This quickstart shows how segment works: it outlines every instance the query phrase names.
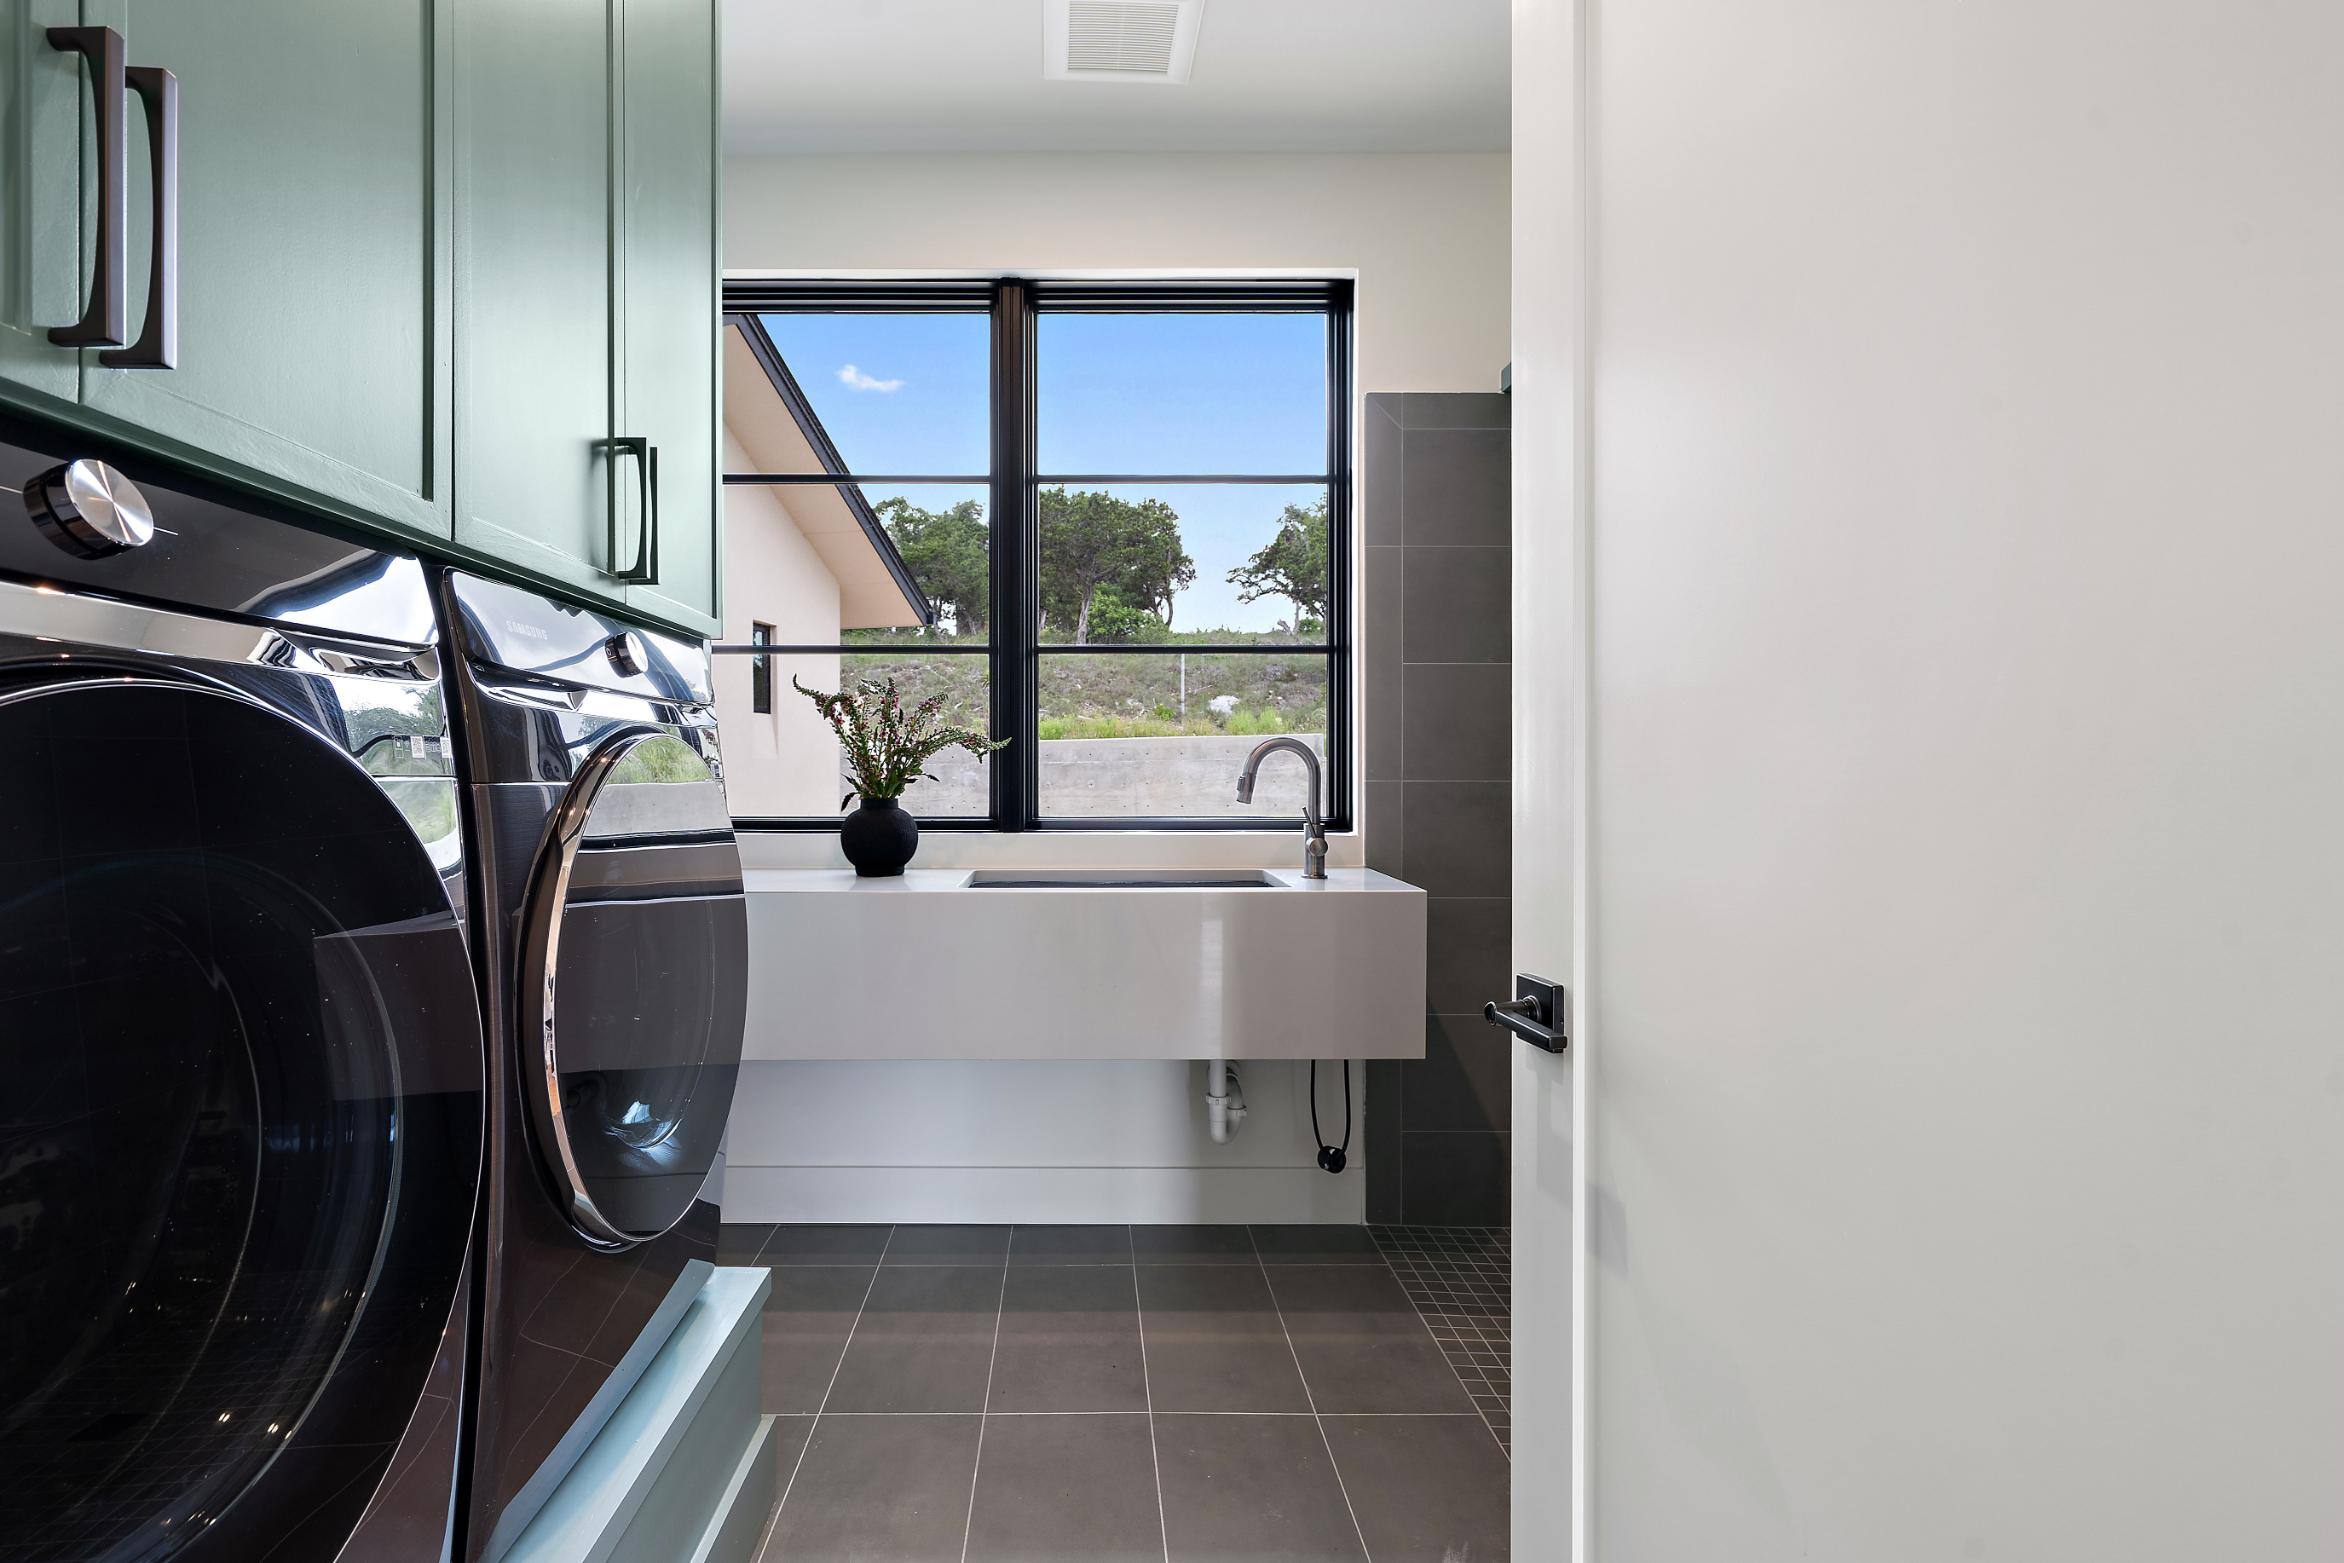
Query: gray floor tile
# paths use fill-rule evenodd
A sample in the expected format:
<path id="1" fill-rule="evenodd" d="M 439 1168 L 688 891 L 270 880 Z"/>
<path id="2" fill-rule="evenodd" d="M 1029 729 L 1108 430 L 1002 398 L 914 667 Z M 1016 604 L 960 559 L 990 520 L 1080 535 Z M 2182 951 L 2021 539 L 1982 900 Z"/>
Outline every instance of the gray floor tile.
<path id="1" fill-rule="evenodd" d="M 821 1418 L 762 1555 L 763 1563 L 958 1563 L 964 1547 L 968 1501 L 982 1420 L 975 1416 L 831 1416 Z"/>
<path id="2" fill-rule="evenodd" d="M 878 1265 L 892 1229 L 884 1225 L 781 1225 L 773 1228 L 771 1238 L 758 1258 L 759 1263 L 776 1266 L 845 1264 L 867 1266 Z"/>
<path id="3" fill-rule="evenodd" d="M 1382 1256 L 1366 1226 L 1338 1225 L 1254 1225 L 1249 1231 L 1264 1264 L 1383 1264 Z"/>
<path id="4" fill-rule="evenodd" d="M 1144 1411 L 1148 1406 L 1132 1267 L 1095 1264 L 1013 1267 L 1008 1275 L 988 1407 L 995 1411 L 1038 1412 Z"/>
<path id="5" fill-rule="evenodd" d="M 772 1233 L 773 1225 L 758 1223 L 726 1223 L 719 1227 L 715 1262 L 721 1265 L 738 1266 L 751 1264 Z"/>
<path id="6" fill-rule="evenodd" d="M 1129 1227 L 1119 1225 L 1018 1225 L 1013 1231 L 1007 1260 L 1013 1266 L 1056 1265 L 1128 1264 L 1133 1260 Z"/>
<path id="7" fill-rule="evenodd" d="M 987 1417 L 966 1557 L 979 1563 L 1161 1563 L 1164 1545 L 1149 1424 L 1147 1416 L 995 1416 Z"/>
<path id="8" fill-rule="evenodd" d="M 894 1228 L 883 1262 L 889 1266 L 999 1264 L 1004 1260 L 1011 1228 L 1006 1225 L 899 1225 Z"/>
<path id="9" fill-rule="evenodd" d="M 783 1490 L 792 1478 L 816 1422 L 815 1416 L 782 1414 L 777 1417 L 772 1437 L 777 1451 L 775 1498 L 778 1505 Z"/>
<path id="10" fill-rule="evenodd" d="M 1264 1274 L 1258 1266 L 1198 1265 L 1141 1265 L 1137 1270 L 1148 1379 L 1156 1412 L 1302 1412 L 1310 1407 Z"/>
<path id="11" fill-rule="evenodd" d="M 1157 1416 L 1156 1437 L 1169 1558 L 1180 1563 L 1357 1563 L 1363 1556 L 1357 1532 L 1316 1421 L 1308 1416 Z"/>
<path id="12" fill-rule="evenodd" d="M 1480 1416 L 1391 1417 L 1325 1417 L 1325 1432 L 1369 1550 L 1376 1563 L 1500 1563 L 1509 1558 L 1510 1463 Z"/>
<path id="13" fill-rule="evenodd" d="M 1004 1272 L 1000 1267 L 881 1267 L 838 1372 L 829 1403 L 831 1411 L 894 1412 L 974 1412 L 983 1409 Z"/>
<path id="14" fill-rule="evenodd" d="M 1143 1264 L 1253 1264 L 1257 1257 L 1248 1228 L 1242 1225 L 1151 1225 L 1131 1228 L 1136 1260 Z"/>
<path id="15" fill-rule="evenodd" d="M 762 1411 L 785 1413 L 813 1413 L 819 1411 L 875 1272 L 872 1268 L 822 1267 L 775 1269 L 762 1320 Z"/>
<path id="16" fill-rule="evenodd" d="M 1473 1404 L 1402 1287 L 1388 1268 L 1347 1265 L 1282 1265 L 1271 1268 L 1269 1281 L 1315 1406 L 1320 1413 L 1441 1413 L 1473 1411 Z"/>

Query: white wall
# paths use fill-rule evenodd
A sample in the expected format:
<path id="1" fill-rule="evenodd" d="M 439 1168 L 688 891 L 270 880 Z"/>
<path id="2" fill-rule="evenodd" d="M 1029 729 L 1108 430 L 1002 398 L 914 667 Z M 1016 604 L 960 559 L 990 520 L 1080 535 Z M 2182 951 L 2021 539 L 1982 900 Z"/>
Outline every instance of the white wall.
<path id="1" fill-rule="evenodd" d="M 728 158 L 724 257 L 729 272 L 1305 272 L 1356 277 L 1356 391 L 1492 390 L 1508 355 L 1507 159 L 1501 154 L 1403 156 L 971 154 Z M 1248 1096 L 1272 1095 L 1231 1148 L 1201 1139 L 1201 1070 L 1184 1065 L 993 1065 L 940 1074 L 940 1066 L 759 1064 L 748 1069 L 731 1130 L 727 1216 L 746 1220 L 982 1219 L 987 1220 L 1359 1219 L 1365 1204 L 1360 1155 L 1339 1179 L 1318 1171 L 1295 1066 L 1250 1074 Z M 920 861 L 1292 862 L 1298 845 L 1283 835 L 1168 833 L 1162 835 L 935 839 Z M 835 862 L 835 842 L 802 835 L 750 842 L 751 860 L 773 866 Z M 1163 1127 L 1139 1168 L 1097 1137 L 1101 1124 Z M 1321 1069 L 1325 1117 L 1340 1120 L 1337 1072 Z M 1336 862 L 1360 862 L 1357 834 L 1336 844 Z M 751 1015 L 750 1025 L 787 1025 L 788 1016 Z"/>
<path id="2" fill-rule="evenodd" d="M 1492 391 L 1508 355 L 1507 159 L 1503 154 L 1333 155 L 961 154 L 727 158 L 724 263 L 735 275 L 768 271 L 1179 272 L 1299 270 L 1357 274 L 1357 387 L 1362 391 Z"/>
<path id="3" fill-rule="evenodd" d="M 1585 1105 L 1586 1560 L 2307 1560 L 2344 1556 L 2344 594 L 2344 9 L 2330 0 L 1980 0 L 1938 7 L 1722 0 L 1518 0 L 1553 48 L 1524 69 L 1588 87 L 1589 421 L 1549 420 L 1547 439 L 1587 442 L 1587 870 L 1578 1069 Z M 1568 136 L 1517 146 L 1525 183 L 1577 181 Z M 1523 1470 L 1558 1471 L 1563 1453 L 1517 1416 Z M 1517 689 L 1556 716 L 1575 702 L 1560 668 Z M 1551 1319 L 1556 1297 L 1526 1290 L 1517 1308 Z M 1544 257 L 1567 290 L 1577 252 Z M 1555 1388 L 1518 1372 L 1518 1401 Z"/>
<path id="4" fill-rule="evenodd" d="M 832 813 L 839 806 L 837 743 L 816 708 L 788 685 L 794 672 L 816 688 L 836 689 L 839 663 L 835 656 L 774 659 L 772 711 L 762 714 L 752 711 L 751 673 L 755 658 L 718 656 L 714 676 L 728 799 L 736 816 L 782 816 Z M 836 638 L 841 615 L 837 582 L 790 515 L 783 489 L 750 486 L 724 488 L 725 641 L 747 644 L 755 621 L 775 625 L 781 637 L 811 642 Z M 751 470 L 754 464 L 728 429 L 723 443 L 727 470 Z"/>

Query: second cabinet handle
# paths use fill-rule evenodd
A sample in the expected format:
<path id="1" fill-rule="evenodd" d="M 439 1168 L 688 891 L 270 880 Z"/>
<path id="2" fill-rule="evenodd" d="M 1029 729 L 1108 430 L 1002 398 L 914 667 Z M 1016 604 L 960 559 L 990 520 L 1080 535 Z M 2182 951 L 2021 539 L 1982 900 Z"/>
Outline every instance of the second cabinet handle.
<path id="1" fill-rule="evenodd" d="M 645 436 L 618 436 L 606 442 L 614 463 L 609 504 L 608 573 L 612 579 L 625 584 L 656 584 L 659 575 L 657 541 L 659 510 L 658 449 Z M 637 465 L 638 511 L 643 521 L 633 565 L 620 566 L 624 512 L 618 501 L 615 462 L 622 455 L 632 455 Z"/>
<path id="2" fill-rule="evenodd" d="M 126 327 L 127 203 L 127 155 L 123 140 L 126 110 L 124 44 L 120 35 L 108 27 L 60 26 L 47 29 L 47 40 L 53 49 L 83 54 L 90 70 L 94 102 L 97 151 L 97 205 L 93 271 L 83 316 L 75 324 L 49 328 L 49 340 L 64 347 L 121 347 Z"/>
<path id="3" fill-rule="evenodd" d="M 138 340 L 129 346 L 101 352 L 98 363 L 111 368 L 175 369 L 177 351 L 179 99 L 179 84 L 171 71 L 157 67 L 131 67 L 125 72 L 126 86 L 141 99 L 147 121 L 151 161 L 152 215 L 150 269 L 145 317 Z"/>

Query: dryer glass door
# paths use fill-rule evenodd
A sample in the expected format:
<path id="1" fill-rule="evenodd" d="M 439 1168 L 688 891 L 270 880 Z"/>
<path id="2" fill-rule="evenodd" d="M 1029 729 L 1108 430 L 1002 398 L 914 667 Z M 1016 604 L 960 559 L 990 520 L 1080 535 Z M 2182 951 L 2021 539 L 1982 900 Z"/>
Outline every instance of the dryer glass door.
<path id="1" fill-rule="evenodd" d="M 534 1058 L 523 1060 L 535 1129 L 573 1222 L 588 1239 L 613 1247 L 646 1241 L 668 1230 L 688 1212 L 713 1166 L 729 1113 L 742 1045 L 746 988 L 746 911 L 739 859 L 722 785 L 703 754 L 671 732 L 638 728 L 604 744 L 584 766 L 556 815 L 532 897 L 522 994 L 535 1005 Z"/>
<path id="2" fill-rule="evenodd" d="M 482 1058 L 477 997 L 452 903 L 412 821 L 343 749 L 267 704 L 218 688 L 130 676 L 0 688 L 0 1254 L 0 1558 L 108 1560 L 251 1556 L 298 1534 L 309 1556 L 331 1556 L 360 1516 L 422 1398 L 462 1277 L 481 1156 Z M 307 720 L 342 725 L 329 679 L 305 695 Z"/>

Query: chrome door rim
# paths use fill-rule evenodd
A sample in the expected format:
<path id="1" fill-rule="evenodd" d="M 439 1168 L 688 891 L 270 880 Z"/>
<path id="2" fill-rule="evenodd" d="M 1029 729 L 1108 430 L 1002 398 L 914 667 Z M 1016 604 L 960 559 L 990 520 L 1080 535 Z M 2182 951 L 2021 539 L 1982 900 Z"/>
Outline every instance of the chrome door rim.
<path id="1" fill-rule="evenodd" d="M 579 850 L 590 814 L 612 772 L 639 744 L 673 734 L 657 726 L 629 725 L 607 739 L 583 762 L 550 821 L 525 907 L 520 943 L 522 967 L 516 997 L 525 1023 L 533 1014 L 536 1038 L 534 1086 L 525 1092 L 534 1127 L 558 1163 L 566 1218 L 585 1240 L 597 1248 L 618 1251 L 654 1240 L 685 1218 L 688 1206 L 658 1232 L 630 1232 L 620 1227 L 602 1211 L 589 1190 L 572 1143 L 560 1089 L 559 1046 L 556 1005 L 562 921 Z"/>

